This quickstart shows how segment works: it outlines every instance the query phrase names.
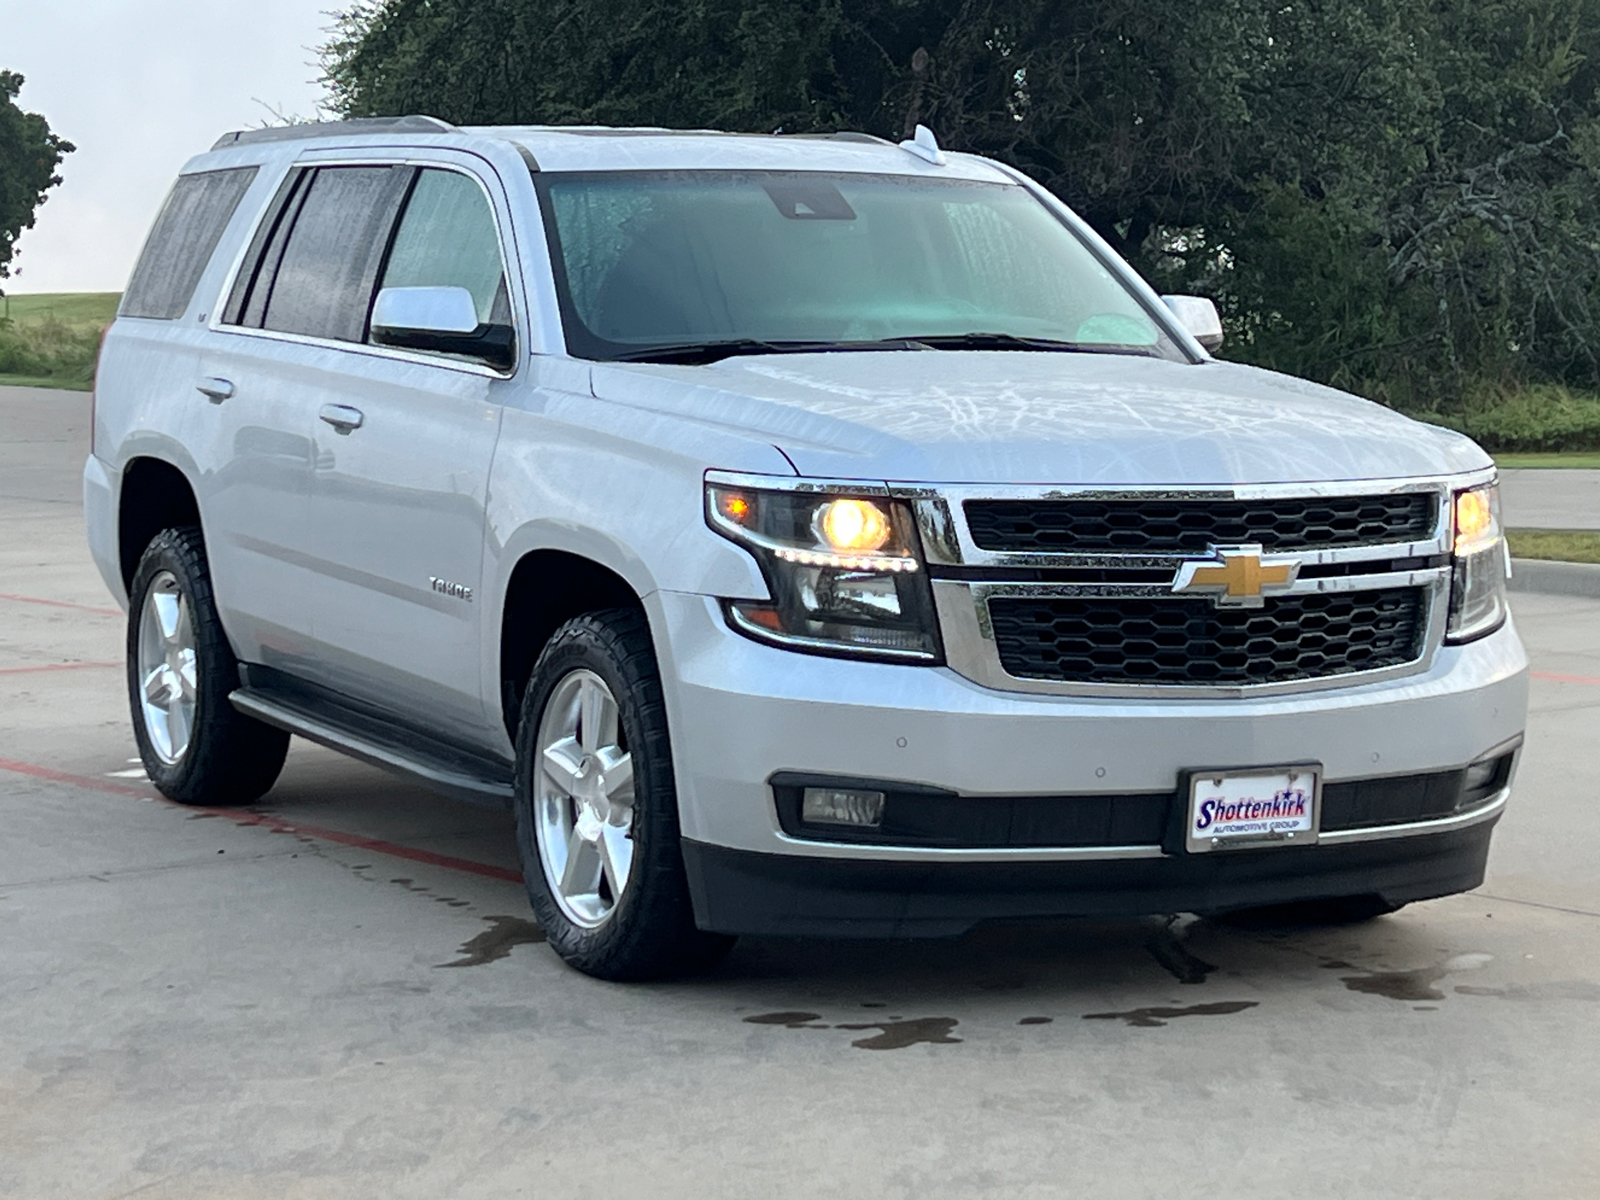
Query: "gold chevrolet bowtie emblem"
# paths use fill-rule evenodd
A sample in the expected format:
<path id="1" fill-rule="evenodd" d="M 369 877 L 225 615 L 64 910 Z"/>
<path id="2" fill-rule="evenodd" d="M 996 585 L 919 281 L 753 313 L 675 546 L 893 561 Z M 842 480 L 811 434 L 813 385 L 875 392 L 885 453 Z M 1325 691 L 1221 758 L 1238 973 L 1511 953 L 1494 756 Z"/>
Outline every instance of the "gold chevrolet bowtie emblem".
<path id="1" fill-rule="evenodd" d="M 1185 562 L 1180 568 L 1172 589 L 1177 594 L 1205 593 L 1214 595 L 1218 607 L 1262 607 L 1266 591 L 1285 591 L 1294 583 L 1300 565 L 1299 560 L 1285 556 L 1265 557 L 1260 545 L 1213 547 L 1211 558 Z"/>

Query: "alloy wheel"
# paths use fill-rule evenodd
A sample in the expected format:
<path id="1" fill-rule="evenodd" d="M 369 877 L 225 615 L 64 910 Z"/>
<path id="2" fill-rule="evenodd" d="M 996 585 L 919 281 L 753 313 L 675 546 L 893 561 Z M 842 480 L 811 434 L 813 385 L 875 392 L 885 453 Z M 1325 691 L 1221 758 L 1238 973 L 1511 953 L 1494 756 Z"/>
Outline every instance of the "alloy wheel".
<path id="1" fill-rule="evenodd" d="M 583 928 L 594 929 L 608 921 L 627 889 L 633 858 L 634 785 L 632 756 L 625 747 L 618 704 L 608 684 L 594 671 L 579 669 L 566 674 L 553 689 L 539 721 L 532 786 L 535 829 L 541 863 L 554 898 L 567 918 Z"/>
<path id="2" fill-rule="evenodd" d="M 160 571 L 147 590 L 140 618 L 137 662 L 140 710 L 152 749 L 163 763 L 171 767 L 182 760 L 188 749 L 195 724 L 197 685 L 196 645 L 189 603 L 172 571 Z"/>

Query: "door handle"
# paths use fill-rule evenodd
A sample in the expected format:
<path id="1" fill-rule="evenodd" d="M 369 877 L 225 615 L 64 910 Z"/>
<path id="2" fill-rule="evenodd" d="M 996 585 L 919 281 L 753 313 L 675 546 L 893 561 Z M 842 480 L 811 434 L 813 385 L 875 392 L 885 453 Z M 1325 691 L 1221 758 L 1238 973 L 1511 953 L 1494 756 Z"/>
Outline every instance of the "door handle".
<path id="1" fill-rule="evenodd" d="M 201 380 L 196 386 L 198 391 L 204 395 L 214 404 L 219 404 L 235 395 L 235 385 L 228 379 L 217 377 L 209 377 Z"/>
<path id="2" fill-rule="evenodd" d="M 331 426 L 341 435 L 347 435 L 364 424 L 364 414 L 358 409 L 346 405 L 327 404 L 320 409 L 320 419 Z"/>

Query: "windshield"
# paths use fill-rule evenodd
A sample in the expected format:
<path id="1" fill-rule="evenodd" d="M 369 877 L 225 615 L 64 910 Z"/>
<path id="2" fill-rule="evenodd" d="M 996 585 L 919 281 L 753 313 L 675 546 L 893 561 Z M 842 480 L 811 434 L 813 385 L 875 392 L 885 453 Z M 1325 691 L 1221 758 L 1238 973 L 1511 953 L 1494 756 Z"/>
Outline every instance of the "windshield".
<path id="1" fill-rule="evenodd" d="M 845 348 L 885 343 L 900 348 L 972 348 L 1085 350 L 1186 359 L 1138 301 L 1073 231 L 1019 185 L 879 175 L 797 172 L 678 171 L 542 175 L 539 179 L 568 347 L 581 358 L 692 360 L 670 351 L 709 344 L 737 352 Z"/>

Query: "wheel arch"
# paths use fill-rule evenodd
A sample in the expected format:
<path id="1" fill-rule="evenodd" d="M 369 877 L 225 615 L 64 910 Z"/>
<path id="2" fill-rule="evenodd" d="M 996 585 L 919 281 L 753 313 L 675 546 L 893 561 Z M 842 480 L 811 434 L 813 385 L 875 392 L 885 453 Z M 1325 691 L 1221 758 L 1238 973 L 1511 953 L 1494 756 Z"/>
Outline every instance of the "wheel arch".
<path id="1" fill-rule="evenodd" d="M 537 658 L 553 633 L 566 621 L 583 614 L 609 608 L 633 608 L 646 613 L 643 596 L 654 590 L 652 586 L 640 587 L 620 571 L 582 552 L 545 545 L 525 552 L 515 560 L 504 589 L 500 615 L 498 667 L 499 697 L 503 722 L 513 742 L 524 691 Z"/>
<path id="2" fill-rule="evenodd" d="M 129 586 L 145 548 L 162 529 L 189 526 L 201 527 L 201 519 L 196 490 L 183 470 L 164 459 L 148 456 L 131 458 L 122 468 L 118 502 L 117 527 L 118 561 L 124 588 Z"/>

